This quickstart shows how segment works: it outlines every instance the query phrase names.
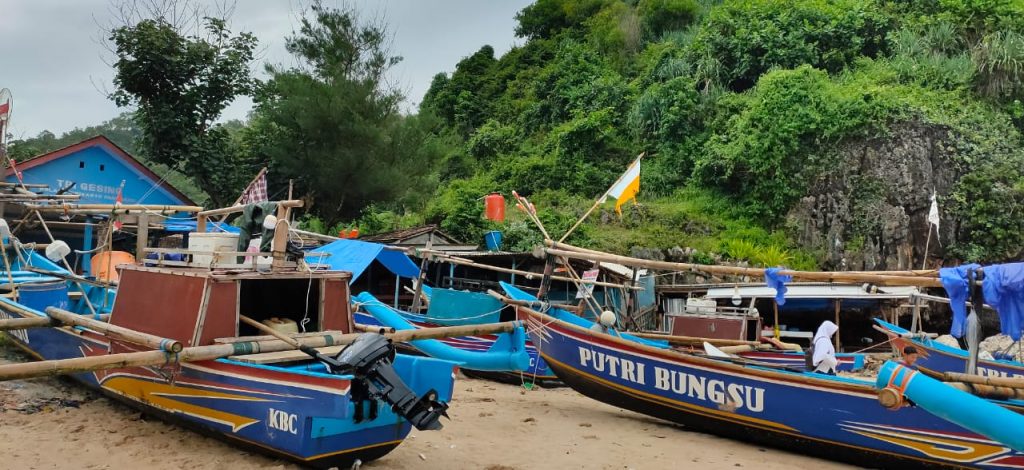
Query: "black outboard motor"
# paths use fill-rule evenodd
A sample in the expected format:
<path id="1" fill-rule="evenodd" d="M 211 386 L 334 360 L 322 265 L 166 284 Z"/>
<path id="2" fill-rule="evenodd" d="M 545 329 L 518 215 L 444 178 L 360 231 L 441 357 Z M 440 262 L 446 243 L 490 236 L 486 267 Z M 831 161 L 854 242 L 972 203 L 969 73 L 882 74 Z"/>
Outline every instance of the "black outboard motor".
<path id="1" fill-rule="evenodd" d="M 352 397 L 356 407 L 355 422 L 361 422 L 364 417 L 364 403 L 369 405 L 369 420 L 375 419 L 377 414 L 377 400 L 382 400 L 390 404 L 395 412 L 406 419 L 419 430 L 434 430 L 441 429 L 440 416 L 448 417 L 446 411 L 449 405 L 437 400 L 438 393 L 432 389 L 419 398 L 399 377 L 392 364 L 395 354 L 395 348 L 391 341 L 382 335 L 371 333 L 361 334 L 353 343 L 347 346 L 334 358 L 322 355 L 313 348 L 305 347 L 300 348 L 303 352 L 324 363 L 333 374 L 353 374 Z"/>

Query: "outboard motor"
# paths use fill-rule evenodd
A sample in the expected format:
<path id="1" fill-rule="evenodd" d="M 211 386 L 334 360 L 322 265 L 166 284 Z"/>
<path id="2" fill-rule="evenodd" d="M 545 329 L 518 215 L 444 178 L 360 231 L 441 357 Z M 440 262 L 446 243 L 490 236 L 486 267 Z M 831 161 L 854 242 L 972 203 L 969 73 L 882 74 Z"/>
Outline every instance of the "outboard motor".
<path id="1" fill-rule="evenodd" d="M 437 400 L 438 394 L 433 388 L 419 398 L 400 378 L 392 365 L 395 355 L 395 348 L 392 342 L 384 336 L 373 333 L 361 334 L 353 343 L 347 346 L 334 358 L 322 355 L 313 348 L 301 347 L 302 351 L 325 364 L 331 373 L 353 375 L 355 379 L 352 384 L 352 396 L 356 406 L 355 421 L 360 423 L 364 418 L 364 403 L 369 402 L 369 420 L 375 419 L 377 414 L 377 400 L 383 400 L 392 406 L 392 410 L 406 419 L 419 430 L 434 430 L 441 429 L 440 416 L 448 417 L 446 412 L 448 404 Z"/>

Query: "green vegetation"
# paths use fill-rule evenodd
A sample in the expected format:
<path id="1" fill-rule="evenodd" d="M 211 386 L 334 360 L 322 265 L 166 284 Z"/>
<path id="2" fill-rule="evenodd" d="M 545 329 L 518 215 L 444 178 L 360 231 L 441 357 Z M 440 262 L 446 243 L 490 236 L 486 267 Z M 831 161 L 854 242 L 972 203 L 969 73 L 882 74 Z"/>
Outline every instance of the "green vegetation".
<path id="1" fill-rule="evenodd" d="M 254 83 L 249 71 L 257 41 L 250 33 L 231 34 L 224 19 L 205 17 L 193 32 L 163 17 L 145 19 L 113 29 L 109 37 L 116 54 L 113 100 L 118 106 L 136 106 L 135 117 L 142 131 L 140 145 L 151 160 L 188 174 L 208 195 L 214 205 L 229 205 L 247 181 L 246 176 L 255 165 L 238 147 L 226 126 L 215 124 L 221 113 L 237 96 L 251 94 Z"/>
<path id="2" fill-rule="evenodd" d="M 940 195 L 945 230 L 953 230 L 957 241 L 943 244 L 947 256 L 965 260 L 990 261 L 1019 257 L 1024 246 L 1024 181 L 1024 0 L 720 0 L 540 0 L 518 13 L 516 33 L 525 41 L 499 57 L 488 45 L 462 59 L 451 74 L 436 74 L 415 116 L 398 113 L 402 95 L 381 79 L 399 59 L 387 53 L 385 26 L 361 22 L 354 11 L 315 6 L 288 43 L 297 67 L 268 66 L 272 79 L 255 87 L 257 108 L 246 126 L 230 132 L 235 154 L 271 162 L 272 185 L 294 177 L 297 190 L 311 204 L 303 226 L 322 232 L 357 227 L 365 234 L 432 222 L 459 238 L 477 242 L 487 230 L 503 229 L 508 248 L 528 249 L 541 238 L 515 209 L 504 225 L 483 220 L 481 198 L 491 191 L 528 195 L 551 233 L 562 234 L 641 152 L 645 152 L 638 205 L 627 204 L 621 219 L 606 207 L 598 210 L 568 241 L 622 254 L 634 247 L 688 248 L 690 259 L 713 261 L 724 259 L 764 266 L 814 267 L 826 255 L 798 246 L 786 216 L 818 181 L 841 180 L 853 189 L 845 238 L 847 250 L 871 245 L 883 228 L 875 209 L 893 189 L 868 175 L 845 175 L 843 149 L 874 141 L 899 142 L 898 130 L 918 125 L 940 136 L 933 153 L 955 178 Z M 211 24 L 228 42 L 244 49 L 245 35 L 233 36 Z M 187 171 L 207 191 L 202 171 Z M 132 33 L 150 41 L 141 24 Z M 165 161 L 150 149 L 154 161 Z"/>

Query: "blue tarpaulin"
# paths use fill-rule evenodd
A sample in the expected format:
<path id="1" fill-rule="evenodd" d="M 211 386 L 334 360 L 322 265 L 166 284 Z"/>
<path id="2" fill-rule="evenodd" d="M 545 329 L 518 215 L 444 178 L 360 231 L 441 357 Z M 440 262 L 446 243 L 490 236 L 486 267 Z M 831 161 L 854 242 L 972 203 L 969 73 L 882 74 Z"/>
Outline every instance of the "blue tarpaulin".
<path id="1" fill-rule="evenodd" d="M 382 264 L 393 273 L 401 277 L 418 278 L 419 274 L 419 269 L 408 256 L 401 252 L 384 249 L 384 245 L 356 240 L 340 239 L 321 247 L 309 251 L 306 257 L 306 262 L 314 265 L 329 266 L 329 269 L 352 272 L 352 283 L 376 260 Z M 330 256 L 319 256 L 318 253 L 328 254 Z"/>
<path id="2" fill-rule="evenodd" d="M 1010 263 L 1006 264 L 988 266 L 984 268 L 983 293 L 986 302 L 995 308 L 1000 318 L 1001 332 L 1016 341 L 1021 338 L 1021 332 L 1024 327 L 1024 263 Z"/>

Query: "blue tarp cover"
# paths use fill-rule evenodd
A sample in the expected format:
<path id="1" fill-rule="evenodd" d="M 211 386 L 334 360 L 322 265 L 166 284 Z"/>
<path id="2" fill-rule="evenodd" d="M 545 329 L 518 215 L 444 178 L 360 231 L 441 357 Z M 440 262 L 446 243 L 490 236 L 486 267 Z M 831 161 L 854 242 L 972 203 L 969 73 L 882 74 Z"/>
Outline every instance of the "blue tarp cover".
<path id="1" fill-rule="evenodd" d="M 398 276 L 410 278 L 418 278 L 419 270 L 409 257 L 402 252 L 387 250 L 380 244 L 348 239 L 341 239 L 308 252 L 305 260 L 311 264 L 328 265 L 331 269 L 352 272 L 352 283 L 367 269 L 374 260 L 381 262 L 387 269 Z M 316 253 L 326 253 L 330 255 L 321 257 Z"/>

